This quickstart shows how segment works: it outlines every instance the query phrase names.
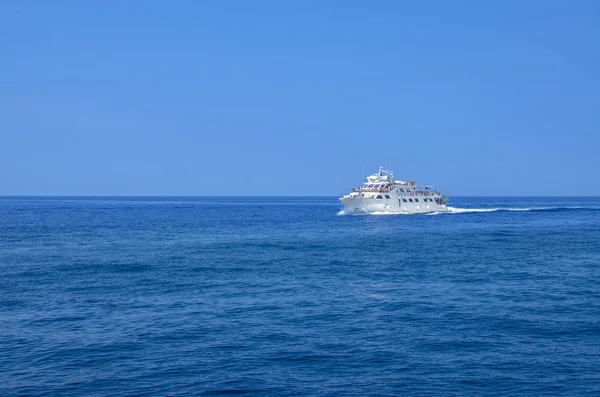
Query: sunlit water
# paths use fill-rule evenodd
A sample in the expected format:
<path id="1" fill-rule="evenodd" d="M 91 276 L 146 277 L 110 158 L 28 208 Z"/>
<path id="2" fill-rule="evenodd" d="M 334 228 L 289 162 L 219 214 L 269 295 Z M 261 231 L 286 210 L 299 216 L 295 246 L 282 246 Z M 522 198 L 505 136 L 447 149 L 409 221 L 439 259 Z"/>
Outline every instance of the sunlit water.
<path id="1" fill-rule="evenodd" d="M 451 213 L 434 215 L 342 216 L 336 198 L 0 198 L 0 395 L 240 395 L 261 396 L 474 395 L 580 396 L 600 394 L 600 198 L 452 198 Z"/>

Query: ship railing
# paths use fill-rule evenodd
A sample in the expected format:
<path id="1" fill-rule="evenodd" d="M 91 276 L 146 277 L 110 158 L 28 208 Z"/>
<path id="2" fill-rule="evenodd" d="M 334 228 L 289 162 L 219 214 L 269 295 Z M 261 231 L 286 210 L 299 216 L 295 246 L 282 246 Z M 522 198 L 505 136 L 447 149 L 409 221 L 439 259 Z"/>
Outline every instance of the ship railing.
<path id="1" fill-rule="evenodd" d="M 351 189 L 354 192 L 367 192 L 384 193 L 388 193 L 392 191 L 393 189 L 392 187 L 382 188 L 368 188 L 359 187 Z"/>
<path id="2" fill-rule="evenodd" d="M 389 193 L 393 191 L 393 187 L 381 188 L 380 189 L 374 188 L 369 188 L 357 187 L 352 189 L 352 192 L 359 193 Z M 410 196 L 417 196 L 422 197 L 439 196 L 442 194 L 438 191 L 415 191 L 410 192 L 406 192 L 404 193 Z"/>
<path id="3" fill-rule="evenodd" d="M 433 196 L 440 195 L 440 192 L 438 191 L 413 191 L 408 195 L 415 196 Z"/>

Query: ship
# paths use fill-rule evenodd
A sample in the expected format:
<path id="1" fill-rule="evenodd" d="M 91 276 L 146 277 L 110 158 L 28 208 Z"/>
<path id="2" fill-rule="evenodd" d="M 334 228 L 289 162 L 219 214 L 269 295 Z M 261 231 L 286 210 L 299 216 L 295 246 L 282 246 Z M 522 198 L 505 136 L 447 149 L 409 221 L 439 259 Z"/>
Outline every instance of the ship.
<path id="1" fill-rule="evenodd" d="M 419 185 L 414 181 L 406 181 L 396 180 L 392 170 L 385 170 L 380 166 L 379 171 L 367 177 L 362 186 L 354 187 L 351 192 L 342 196 L 339 199 L 344 208 L 344 213 L 371 213 L 378 212 L 393 213 L 416 214 L 448 212 L 447 202 L 450 197 L 442 197 L 441 193 L 433 186 L 427 185 Z"/>

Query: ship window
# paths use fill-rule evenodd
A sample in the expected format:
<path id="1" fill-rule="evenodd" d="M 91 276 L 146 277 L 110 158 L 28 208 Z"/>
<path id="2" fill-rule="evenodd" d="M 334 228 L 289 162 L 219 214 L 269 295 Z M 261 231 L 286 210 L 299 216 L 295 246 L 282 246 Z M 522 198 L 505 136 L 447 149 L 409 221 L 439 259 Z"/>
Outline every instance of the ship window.
<path id="1" fill-rule="evenodd" d="M 410 202 L 413 202 L 413 199 L 409 199 Z"/>
<path id="2" fill-rule="evenodd" d="M 383 196 L 380 195 L 376 196 L 376 199 L 382 199 L 382 197 Z"/>
<path id="3" fill-rule="evenodd" d="M 419 199 L 415 198 L 415 202 L 419 202 Z"/>
<path id="4" fill-rule="evenodd" d="M 389 195 L 385 195 L 385 196 L 386 199 L 390 199 L 390 196 Z"/>
<path id="5" fill-rule="evenodd" d="M 402 198 L 403 202 L 407 202 L 407 199 L 404 198 L 403 200 Z"/>

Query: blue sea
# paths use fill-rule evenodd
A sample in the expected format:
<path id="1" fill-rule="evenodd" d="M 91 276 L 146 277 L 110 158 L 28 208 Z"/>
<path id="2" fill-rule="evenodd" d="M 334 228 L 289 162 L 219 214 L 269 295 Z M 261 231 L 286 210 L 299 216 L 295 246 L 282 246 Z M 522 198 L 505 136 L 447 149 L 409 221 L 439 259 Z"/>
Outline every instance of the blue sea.
<path id="1" fill-rule="evenodd" d="M 2 197 L 0 203 L 0 396 L 192 396 L 596 396 L 600 394 L 600 198 L 451 198 L 451 214 L 343 216 L 336 197 L 259 198 L 199 197 Z"/>

